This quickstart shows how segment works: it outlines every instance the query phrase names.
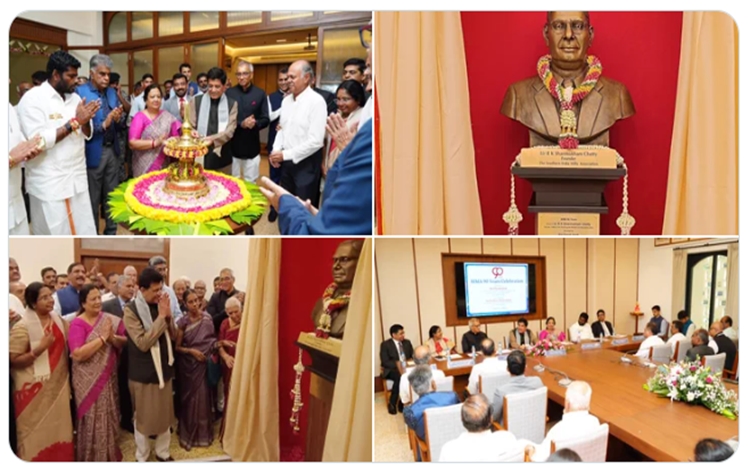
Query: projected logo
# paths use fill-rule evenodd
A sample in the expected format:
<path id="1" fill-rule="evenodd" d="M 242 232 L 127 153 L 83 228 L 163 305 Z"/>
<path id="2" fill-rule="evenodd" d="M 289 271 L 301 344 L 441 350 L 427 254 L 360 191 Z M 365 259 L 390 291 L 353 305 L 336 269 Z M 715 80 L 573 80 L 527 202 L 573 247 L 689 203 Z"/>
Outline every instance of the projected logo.
<path id="1" fill-rule="evenodd" d="M 495 279 L 502 276 L 504 272 L 503 268 L 501 267 L 495 267 L 492 269 L 492 273 Z"/>

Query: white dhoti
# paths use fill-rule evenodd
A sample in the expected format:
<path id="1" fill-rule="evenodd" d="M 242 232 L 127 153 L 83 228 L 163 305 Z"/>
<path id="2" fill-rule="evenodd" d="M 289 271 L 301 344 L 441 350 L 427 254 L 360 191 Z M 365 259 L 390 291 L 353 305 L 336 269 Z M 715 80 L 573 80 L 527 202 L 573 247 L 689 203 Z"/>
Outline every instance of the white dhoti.
<path id="1" fill-rule="evenodd" d="M 18 196 L 12 197 L 9 203 L 9 218 L 8 222 L 9 226 L 9 235 L 14 236 L 18 236 L 29 235 L 30 233 L 23 196 L 19 194 Z"/>
<path id="2" fill-rule="evenodd" d="M 30 199 L 31 229 L 35 235 L 98 235 L 94 220 L 88 191 L 78 193 L 69 198 L 64 200 L 44 201 L 39 199 L 32 194 L 29 195 Z"/>
<path id="3" fill-rule="evenodd" d="M 251 159 L 240 159 L 233 156 L 232 165 L 232 176 L 239 178 L 245 181 L 255 183 L 260 176 L 259 174 L 260 162 L 260 155 L 259 155 Z"/>

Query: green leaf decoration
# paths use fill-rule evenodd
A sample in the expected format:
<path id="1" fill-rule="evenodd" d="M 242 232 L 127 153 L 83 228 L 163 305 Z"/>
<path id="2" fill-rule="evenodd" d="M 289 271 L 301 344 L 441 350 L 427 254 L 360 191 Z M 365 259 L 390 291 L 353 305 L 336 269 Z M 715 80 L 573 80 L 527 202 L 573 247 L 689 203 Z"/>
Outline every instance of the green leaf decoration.
<path id="1" fill-rule="evenodd" d="M 231 234 L 232 230 L 228 223 L 222 219 L 204 223 L 204 225 L 210 229 L 217 231 L 223 234 Z"/>

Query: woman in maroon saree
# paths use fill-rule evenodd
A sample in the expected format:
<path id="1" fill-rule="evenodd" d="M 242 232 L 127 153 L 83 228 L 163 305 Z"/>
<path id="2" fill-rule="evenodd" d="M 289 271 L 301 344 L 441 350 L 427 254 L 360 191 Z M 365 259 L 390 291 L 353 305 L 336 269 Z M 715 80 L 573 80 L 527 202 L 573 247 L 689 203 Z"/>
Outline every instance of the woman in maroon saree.
<path id="1" fill-rule="evenodd" d="M 180 408 L 178 412 L 180 446 L 189 451 L 194 446 L 202 447 L 210 446 L 214 440 L 213 431 L 212 400 L 208 380 L 207 358 L 212 355 L 216 342 L 215 332 L 211 315 L 201 310 L 201 302 L 194 290 L 188 289 L 183 293 L 183 299 L 188 311 L 177 323 L 178 332 L 176 340 L 178 388 L 180 399 Z"/>
<path id="2" fill-rule="evenodd" d="M 226 301 L 225 308 L 228 318 L 223 321 L 220 327 L 218 342 L 219 354 L 221 358 L 222 374 L 224 389 L 225 404 L 222 421 L 221 432 L 222 440 L 225 428 L 229 401 L 229 393 L 232 373 L 235 361 L 236 347 L 239 335 L 242 312 L 242 306 L 237 298 L 233 297 Z"/>
<path id="3" fill-rule="evenodd" d="M 120 318 L 101 311 L 102 302 L 99 290 L 92 284 L 84 286 L 79 293 L 81 308 L 70 326 L 68 344 L 72 361 L 72 380 L 76 405 L 76 462 L 97 462 L 122 461 L 122 455 L 118 445 L 120 418 L 117 368 L 119 355 L 126 342 L 125 328 Z"/>

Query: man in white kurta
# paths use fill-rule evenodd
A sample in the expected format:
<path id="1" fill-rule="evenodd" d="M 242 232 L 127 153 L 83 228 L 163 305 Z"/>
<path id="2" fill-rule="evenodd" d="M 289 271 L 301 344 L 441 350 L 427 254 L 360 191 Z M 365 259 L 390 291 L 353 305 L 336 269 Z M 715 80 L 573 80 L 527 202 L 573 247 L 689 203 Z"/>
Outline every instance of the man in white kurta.
<path id="1" fill-rule="evenodd" d="M 23 133 L 14 107 L 9 106 L 9 152 L 10 156 L 9 185 L 9 208 L 8 221 L 9 235 L 29 235 L 29 226 L 22 191 L 22 163 L 37 156 L 41 150 L 39 147 L 40 141 L 36 136 L 31 140 L 27 141 Z"/>
<path id="2" fill-rule="evenodd" d="M 645 359 L 648 359 L 650 354 L 650 348 L 656 346 L 663 345 L 666 343 L 658 336 L 659 328 L 655 323 L 649 321 L 644 331 L 645 338 L 642 342 L 635 356 Z"/>
<path id="3" fill-rule="evenodd" d="M 419 395 L 412 391 L 410 384 L 408 380 L 408 376 L 414 368 L 407 368 L 405 372 L 402 374 L 399 386 L 399 394 L 402 404 L 409 404 L 415 402 L 419 399 Z M 429 350 L 426 346 L 420 346 L 414 349 L 413 359 L 415 366 L 422 365 L 428 365 L 431 358 Z M 432 381 L 445 378 L 444 372 L 438 369 L 432 368 Z"/>
<path id="4" fill-rule="evenodd" d="M 304 201 L 308 199 L 315 204 L 318 200 L 322 158 L 326 129 L 327 107 L 324 98 L 312 89 L 312 67 L 305 61 L 297 61 L 289 67 L 288 79 L 290 94 L 285 97 L 281 105 L 280 128 L 273 143 L 273 151 L 269 156 L 269 162 L 275 167 L 281 166 L 282 173 L 280 183 L 283 188 Z"/>
<path id="5" fill-rule="evenodd" d="M 593 333 L 591 327 L 588 323 L 588 317 L 587 313 L 581 313 L 579 317 L 578 321 L 569 328 L 570 340 L 573 342 L 579 342 L 583 340 L 589 340 L 594 339 Z"/>
<path id="6" fill-rule="evenodd" d="M 583 381 L 573 381 L 566 390 L 564 413 L 561 421 L 554 425 L 548 432 L 543 442 L 539 447 L 535 447 L 531 457 L 534 462 L 545 462 L 551 453 L 551 442 L 556 441 L 578 438 L 594 432 L 600 425 L 599 420 L 589 412 L 592 390 L 589 384 Z M 661 340 L 657 335 L 653 337 Z"/>
<path id="7" fill-rule="evenodd" d="M 64 51 L 57 51 L 50 58 L 48 66 L 49 79 L 41 85 L 30 90 L 24 95 L 18 106 L 18 116 L 23 133 L 27 136 L 40 135 L 45 142 L 45 151 L 26 163 L 26 186 L 30 199 L 31 229 L 35 235 L 97 235 L 89 197 L 85 155 L 85 141 L 91 134 L 90 120 L 99 108 L 98 102 L 83 104 L 80 97 L 74 93 L 78 69 L 81 63 Z"/>
<path id="8" fill-rule="evenodd" d="M 439 457 L 438 462 L 497 462 L 501 457 L 516 453 L 521 453 L 523 446 L 517 440 L 513 433 L 506 431 L 491 432 L 492 410 L 489 400 L 482 394 L 469 396 L 462 406 L 461 418 L 465 431 L 457 438 L 449 441 L 443 445 Z"/>
<path id="9" fill-rule="evenodd" d="M 671 325 L 671 335 L 667 342 L 671 348 L 671 352 L 672 356 L 674 356 L 676 348 L 678 342 L 681 344 L 689 342 L 687 337 L 682 334 L 683 323 L 678 320 L 674 320 Z"/>
<path id="10" fill-rule="evenodd" d="M 471 395 L 479 393 L 479 381 L 480 377 L 507 372 L 507 362 L 499 360 L 495 355 L 495 345 L 493 340 L 487 338 L 481 342 L 481 353 L 484 357 L 482 362 L 473 366 L 469 378 L 467 389 Z M 482 393 L 489 397 L 495 392 L 483 391 Z"/>

